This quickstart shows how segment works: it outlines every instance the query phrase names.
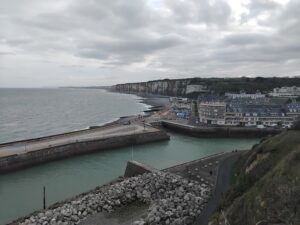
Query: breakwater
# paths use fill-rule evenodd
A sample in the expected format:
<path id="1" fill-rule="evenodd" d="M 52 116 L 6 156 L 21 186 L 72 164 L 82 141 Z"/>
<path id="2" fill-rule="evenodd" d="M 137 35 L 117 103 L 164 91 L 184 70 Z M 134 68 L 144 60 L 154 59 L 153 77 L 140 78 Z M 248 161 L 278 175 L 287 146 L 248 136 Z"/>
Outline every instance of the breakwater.
<path id="1" fill-rule="evenodd" d="M 161 120 L 161 125 L 166 128 L 177 132 L 193 136 L 205 138 L 215 138 L 219 137 L 222 138 L 226 137 L 231 138 L 257 138 L 264 137 L 268 135 L 273 135 L 278 134 L 282 131 L 280 129 L 270 128 L 266 128 L 262 129 L 253 127 L 203 127 L 197 127 L 179 123 L 178 122 L 168 121 L 163 120 L 162 122 Z"/>
<path id="2" fill-rule="evenodd" d="M 169 139 L 169 137 L 165 132 L 149 126 L 143 126 L 135 124 L 136 125 L 119 125 L 107 126 L 95 129 L 91 129 L 70 133 L 58 135 L 36 139 L 32 139 L 28 141 L 23 141 L 8 143 L 0 145 L 0 172 L 5 172 L 22 168 L 54 160 L 62 159 L 68 157 L 81 154 L 89 153 L 102 150 L 142 144 Z"/>
<path id="3" fill-rule="evenodd" d="M 200 214 L 210 196 L 210 188 L 205 185 L 195 181 L 188 180 L 180 176 L 173 174 L 158 171 L 156 172 L 146 173 L 133 177 L 121 180 L 109 186 L 104 186 L 89 193 L 83 195 L 44 211 L 34 213 L 29 216 L 13 222 L 12 225 L 17 223 L 22 225 L 37 224 L 77 224 L 84 220 L 89 216 L 103 212 L 112 212 L 123 206 L 129 205 L 134 202 L 142 202 L 150 205 L 146 216 L 132 223 L 137 225 L 156 224 L 161 224 L 165 225 L 170 224 L 176 225 L 183 224 L 190 224 L 195 220 L 196 216 Z"/>

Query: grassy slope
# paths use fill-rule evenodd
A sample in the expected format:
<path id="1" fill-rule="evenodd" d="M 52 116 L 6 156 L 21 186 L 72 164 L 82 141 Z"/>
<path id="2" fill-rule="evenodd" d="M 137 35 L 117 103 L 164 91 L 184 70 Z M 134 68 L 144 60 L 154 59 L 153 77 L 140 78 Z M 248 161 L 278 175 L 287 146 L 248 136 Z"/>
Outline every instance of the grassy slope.
<path id="1" fill-rule="evenodd" d="M 224 218 L 220 212 L 222 207 L 228 220 L 231 225 L 237 224 L 250 225 L 256 224 L 260 221 L 265 221 L 265 224 L 300 224 L 300 135 L 300 131 L 288 131 L 267 139 L 263 141 L 239 160 L 235 173 L 239 174 L 235 182 L 225 196 L 218 210 L 212 218 L 212 224 L 224 224 Z"/>

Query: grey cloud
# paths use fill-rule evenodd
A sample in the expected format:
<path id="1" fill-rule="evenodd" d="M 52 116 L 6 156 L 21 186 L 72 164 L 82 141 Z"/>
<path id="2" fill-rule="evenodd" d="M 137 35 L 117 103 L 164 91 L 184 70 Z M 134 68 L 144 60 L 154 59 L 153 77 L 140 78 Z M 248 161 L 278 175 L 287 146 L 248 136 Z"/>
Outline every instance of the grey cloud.
<path id="1" fill-rule="evenodd" d="M 15 39 L 11 39 L 5 40 L 3 41 L 9 45 L 14 46 L 25 45 L 29 44 L 32 40 L 31 39 L 17 38 L 13 38 Z"/>
<path id="2" fill-rule="evenodd" d="M 300 2 L 297 0 L 290 0 L 286 7 L 284 7 L 284 9 L 281 15 L 280 16 L 281 19 L 294 19 L 299 21 L 300 9 Z"/>
<path id="3" fill-rule="evenodd" d="M 280 8 L 280 4 L 272 0 L 251 0 L 250 2 L 244 5 L 249 11 L 248 13 L 244 13 L 242 17 L 242 21 L 243 23 L 248 21 L 250 19 L 254 18 L 258 16 L 262 13 L 269 12 L 269 13 L 274 11 L 279 8 Z"/>
<path id="4" fill-rule="evenodd" d="M 182 43 L 180 39 L 170 37 L 154 38 L 153 39 L 149 38 L 142 38 L 140 37 L 135 39 L 129 40 L 121 40 L 105 42 L 98 42 L 91 44 L 87 46 L 80 46 L 79 55 L 90 58 L 103 59 L 107 59 L 111 56 L 119 56 L 116 58 L 127 58 L 130 62 L 133 58 L 137 61 L 141 61 L 146 55 L 154 52 L 158 50 L 162 50 Z"/>
<path id="5" fill-rule="evenodd" d="M 0 56 L 10 55 L 14 55 L 16 53 L 12 52 L 0 52 Z"/>
<path id="6" fill-rule="evenodd" d="M 280 4 L 272 0 L 252 0 L 247 4 L 246 5 L 249 9 L 252 15 L 257 14 L 263 11 L 272 10 L 276 8 L 280 7 Z"/>
<path id="7" fill-rule="evenodd" d="M 171 11 L 176 21 L 183 23 L 193 23 L 221 25 L 225 25 L 228 21 L 231 13 L 231 9 L 228 4 L 228 3 L 222 0 L 211 2 L 204 0 L 200 0 L 180 1 L 166 0 L 166 4 Z"/>
<path id="8" fill-rule="evenodd" d="M 15 74 L 29 73 L 33 76 L 45 76 L 49 81 L 50 71 L 55 71 L 55 74 L 79 73 L 78 70 L 99 75 L 99 82 L 106 79 L 107 84 L 111 84 L 124 73 L 133 81 L 137 78 L 144 80 L 169 76 L 174 78 L 190 74 L 194 76 L 217 76 L 221 74 L 246 75 L 249 71 L 258 73 L 262 72 L 273 74 L 278 71 L 300 73 L 299 58 L 300 48 L 298 42 L 300 34 L 300 0 L 292 0 L 285 5 L 279 4 L 271 0 L 252 0 L 246 6 L 249 11 L 243 24 L 234 17 L 235 11 L 226 0 L 209 1 L 205 0 L 159 0 L 158 7 L 154 8 L 149 4 L 149 0 L 116 0 L 112 1 L 104 0 L 78 0 L 74 1 L 64 0 L 23 0 L 0 0 L 0 25 L 1 29 L 0 44 L 1 64 L 5 65 L 6 75 L 5 79 L 12 80 L 8 75 Z M 263 20 L 258 18 L 263 12 L 271 16 Z M 249 19 L 254 20 L 256 24 L 247 24 Z M 49 72 L 44 74 L 40 72 L 46 67 Z M 109 74 L 119 74 L 109 80 Z M 13 56 L 7 53 L 21 53 Z"/>
<path id="9" fill-rule="evenodd" d="M 283 12 L 277 17 L 275 22 L 276 22 L 280 25 L 279 34 L 286 37 L 295 38 L 295 41 L 299 39 L 300 33 L 300 1 L 296 0 L 291 0 L 288 5 L 284 8 Z"/>
<path id="10" fill-rule="evenodd" d="M 270 39 L 274 38 L 273 37 L 269 35 L 257 33 L 244 33 L 242 34 L 235 34 L 226 36 L 223 40 L 222 46 L 223 45 L 243 45 L 243 46 L 247 45 L 256 44 L 260 44 L 264 43 Z"/>

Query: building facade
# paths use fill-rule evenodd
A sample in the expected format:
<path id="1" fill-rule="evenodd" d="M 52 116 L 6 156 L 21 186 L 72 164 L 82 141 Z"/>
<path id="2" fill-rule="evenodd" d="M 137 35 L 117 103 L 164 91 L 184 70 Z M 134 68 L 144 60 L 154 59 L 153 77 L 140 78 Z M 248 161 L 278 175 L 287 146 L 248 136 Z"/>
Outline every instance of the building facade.
<path id="1" fill-rule="evenodd" d="M 210 97 L 206 98 L 202 97 L 203 98 L 198 98 L 198 111 L 199 115 L 200 123 L 217 125 L 236 126 L 256 126 L 260 125 L 267 126 L 290 126 L 299 118 L 300 114 L 300 103 L 292 103 L 285 105 L 275 103 L 271 102 L 269 98 L 233 98 L 221 99 L 214 97 Z"/>
<path id="2" fill-rule="evenodd" d="M 296 97 L 300 96 L 300 87 L 293 86 L 291 87 L 287 87 L 275 88 L 272 90 L 274 91 L 269 93 L 269 96 L 276 97 L 281 97 L 294 98 L 298 98 Z"/>
<path id="3" fill-rule="evenodd" d="M 210 124 L 219 125 L 225 125 L 225 119 L 226 107 L 226 103 L 223 101 L 218 101 L 208 102 L 202 101 L 204 102 L 200 102 L 200 103 L 198 106 L 199 117 L 200 123 Z"/>
<path id="4" fill-rule="evenodd" d="M 265 98 L 266 96 L 266 95 L 259 92 L 258 92 L 254 94 L 250 94 L 245 92 L 240 92 L 242 93 L 225 93 L 225 96 L 231 99 L 239 99 L 243 98 L 252 99 Z"/>

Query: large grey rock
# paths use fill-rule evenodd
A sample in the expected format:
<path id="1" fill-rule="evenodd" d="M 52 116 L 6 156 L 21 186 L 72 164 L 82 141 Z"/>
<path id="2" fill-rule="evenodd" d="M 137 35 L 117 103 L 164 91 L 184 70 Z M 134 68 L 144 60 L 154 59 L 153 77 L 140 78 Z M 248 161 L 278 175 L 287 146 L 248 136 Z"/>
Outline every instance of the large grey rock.
<path id="1" fill-rule="evenodd" d="M 25 220 L 20 224 L 39 224 L 44 225 L 53 224 L 70 225 L 77 224 L 88 216 L 102 211 L 111 212 L 120 206 L 124 206 L 134 201 L 138 201 L 150 203 L 150 205 L 147 216 L 133 223 L 137 225 L 164 224 L 169 225 L 189 224 L 193 222 L 196 216 L 200 214 L 204 203 L 209 198 L 210 190 L 207 185 L 193 181 L 189 181 L 177 175 L 156 171 L 158 172 L 147 173 L 126 179 L 118 183 L 100 188 L 95 192 L 86 194 L 77 199 L 62 205 L 54 209 L 50 209 L 36 214 Z"/>

